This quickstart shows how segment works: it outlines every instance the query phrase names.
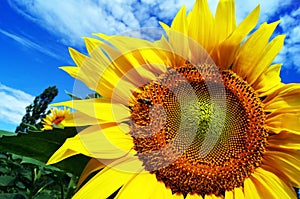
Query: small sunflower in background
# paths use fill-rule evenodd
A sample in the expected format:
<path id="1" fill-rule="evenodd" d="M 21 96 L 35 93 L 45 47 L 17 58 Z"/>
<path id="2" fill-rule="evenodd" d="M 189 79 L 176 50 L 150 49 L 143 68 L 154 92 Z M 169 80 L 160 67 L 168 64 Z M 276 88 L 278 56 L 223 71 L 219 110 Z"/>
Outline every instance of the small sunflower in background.
<path id="1" fill-rule="evenodd" d="M 109 36 L 102 34 L 95 34 L 101 39 L 85 38 L 89 57 L 70 48 L 70 53 L 77 66 L 66 66 L 61 68 L 103 97 L 95 99 L 75 100 L 58 103 L 57 106 L 67 106 L 77 111 L 64 121 L 66 126 L 86 126 L 76 136 L 67 140 L 47 162 L 52 164 L 79 153 L 92 157 L 83 172 L 74 198 L 106 198 L 115 193 L 117 198 L 196 198 L 200 199 L 219 198 L 231 199 L 250 198 L 297 198 L 294 187 L 300 187 L 300 84 L 282 84 L 280 77 L 281 64 L 272 64 L 274 59 L 284 44 L 284 36 L 280 35 L 270 39 L 279 22 L 265 23 L 249 35 L 258 22 L 259 6 L 255 9 L 237 26 L 235 18 L 235 5 L 233 0 L 220 0 L 214 17 L 211 12 L 206 0 L 197 0 L 192 10 L 187 14 L 184 6 L 176 15 L 170 27 L 161 23 L 167 35 L 159 40 L 152 42 L 146 40 L 122 36 Z M 96 171 L 100 171 L 85 183 L 86 178 Z"/>
<path id="2" fill-rule="evenodd" d="M 56 108 L 50 109 L 50 114 L 49 114 L 45 116 L 47 117 L 43 118 L 42 123 L 43 127 L 42 130 L 51 130 L 54 128 L 52 127 L 59 128 L 64 128 L 64 121 L 67 116 L 70 115 L 70 110 L 65 108 L 63 109 L 58 109 Z"/>

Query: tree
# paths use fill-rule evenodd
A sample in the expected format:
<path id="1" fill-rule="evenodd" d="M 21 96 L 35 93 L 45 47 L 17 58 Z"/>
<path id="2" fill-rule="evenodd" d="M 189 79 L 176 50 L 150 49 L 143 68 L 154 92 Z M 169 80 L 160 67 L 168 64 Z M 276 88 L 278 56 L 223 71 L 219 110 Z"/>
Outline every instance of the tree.
<path id="1" fill-rule="evenodd" d="M 42 127 L 41 121 L 49 112 L 49 110 L 47 111 L 48 106 L 58 94 L 58 90 L 55 85 L 51 87 L 49 87 L 42 92 L 44 93 L 42 93 L 34 99 L 33 103 L 26 107 L 26 114 L 23 116 L 22 121 L 15 131 L 16 133 L 21 132 L 26 132 L 30 129 L 30 125 L 34 126 L 39 129 Z"/>

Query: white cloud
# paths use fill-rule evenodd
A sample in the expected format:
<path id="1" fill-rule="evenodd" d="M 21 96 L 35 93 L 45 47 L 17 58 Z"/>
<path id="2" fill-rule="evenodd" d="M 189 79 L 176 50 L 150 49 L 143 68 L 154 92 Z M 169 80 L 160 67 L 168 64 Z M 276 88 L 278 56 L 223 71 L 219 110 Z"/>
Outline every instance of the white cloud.
<path id="1" fill-rule="evenodd" d="M 8 32 L 4 30 L 0 29 L 0 33 L 14 40 L 22 45 L 36 50 L 47 55 L 55 58 L 60 59 L 60 58 L 57 54 L 53 53 L 49 50 L 45 48 L 44 48 L 38 44 L 24 37 L 14 34 Z"/>
<path id="2" fill-rule="evenodd" d="M 9 0 L 9 4 L 16 10 L 27 18 L 35 22 L 60 38 L 62 42 L 68 45 L 82 45 L 83 43 L 81 39 L 84 36 L 91 36 L 91 33 L 100 32 L 111 35 L 114 34 L 120 34 L 124 32 L 143 27 L 158 26 L 158 19 L 164 19 L 168 20 L 172 18 L 183 4 L 187 4 L 187 8 L 190 9 L 195 1 L 171 0 L 162 1 L 158 0 L 144 0 L 139 2 L 133 0 L 123 1 L 119 0 L 115 1 L 107 0 L 71 0 L 67 1 L 57 0 L 46 1 L 42 0 L 27 1 Z"/>
<path id="3" fill-rule="evenodd" d="M 14 124 L 18 124 L 20 123 L 22 118 L 26 111 L 25 110 L 26 106 L 27 106 L 33 102 L 34 96 L 31 96 L 31 95 L 24 92 L 23 91 L 12 88 L 11 88 L 0 83 L 0 97 L 1 101 L 0 106 L 0 120 L 7 123 Z"/>
<path id="4" fill-rule="evenodd" d="M 9 0 L 10 5 L 27 18 L 37 23 L 59 38 L 61 42 L 69 46 L 83 46 L 82 36 L 92 36 L 91 33 L 98 32 L 104 33 L 109 35 L 118 34 L 127 34 L 126 31 L 135 30 L 144 27 L 159 27 L 158 21 L 170 22 L 182 5 L 186 5 L 187 10 L 191 10 L 195 0 L 142 0 L 138 1 L 134 0 L 75 0 L 53 0 L 49 1 L 41 0 L 22 1 L 18 0 Z M 236 7 L 237 23 L 240 23 L 259 3 L 261 8 L 260 19 L 260 23 L 265 21 L 270 22 L 270 16 L 279 15 L 281 10 L 293 4 L 293 0 L 250 0 L 246 1 L 240 0 L 236 0 Z M 281 17 L 282 21 L 281 26 L 288 37 L 286 41 L 286 46 L 275 61 L 290 60 L 289 65 L 294 65 L 291 63 L 299 59 L 299 46 L 295 43 L 299 42 L 299 17 L 300 9 Z M 208 0 L 211 10 L 215 12 L 219 0 Z"/>
<path id="5" fill-rule="evenodd" d="M 274 16 L 278 11 L 284 8 L 292 3 L 292 0 L 284 0 L 286 1 L 278 0 L 252 0 L 250 1 L 236 0 L 237 16 L 238 21 L 242 21 L 240 20 L 245 17 L 249 11 L 253 10 L 257 5 L 260 5 L 260 11 L 261 9 L 260 16 L 260 22 L 266 22 L 264 21 L 270 22 L 269 20 L 270 16 Z"/>
<path id="6" fill-rule="evenodd" d="M 280 53 L 276 60 L 278 62 L 283 63 L 286 68 L 294 70 L 300 73 L 300 33 L 299 35 L 300 29 L 300 22 L 299 24 L 300 16 L 300 8 L 298 8 L 298 9 L 292 12 L 281 17 L 281 21 L 280 26 L 285 34 L 287 35 L 285 42 L 285 45 L 283 49 Z"/>
<path id="7" fill-rule="evenodd" d="M 69 45 L 82 45 L 81 37 L 90 35 L 94 32 L 101 32 L 107 34 L 120 34 L 126 31 L 143 27 L 158 26 L 158 20 L 170 21 L 181 7 L 186 4 L 187 10 L 191 9 L 196 0 L 140 0 L 142 1 L 130 0 L 125 1 L 117 0 L 114 1 L 110 0 L 54 0 L 50 1 L 38 0 L 29 1 L 9 0 L 10 5 L 20 13 L 42 26 L 54 34 L 58 35 L 61 40 Z M 259 4 L 261 4 L 261 21 L 267 20 L 269 16 L 274 14 L 281 8 L 289 4 L 291 0 L 282 1 L 278 0 L 264 1 L 266 0 L 256 0 L 246 1 L 236 0 L 237 16 L 238 23 L 252 10 Z M 218 0 L 208 0 L 212 11 L 214 12 L 217 6 Z"/>

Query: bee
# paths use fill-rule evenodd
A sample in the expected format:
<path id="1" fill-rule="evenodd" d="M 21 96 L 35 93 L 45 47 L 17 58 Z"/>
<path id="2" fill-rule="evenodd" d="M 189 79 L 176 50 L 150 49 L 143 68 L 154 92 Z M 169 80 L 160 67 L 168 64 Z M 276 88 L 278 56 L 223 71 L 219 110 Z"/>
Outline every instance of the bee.
<path id="1" fill-rule="evenodd" d="M 138 98 L 140 99 L 136 100 L 140 103 L 149 105 L 150 107 L 152 105 L 152 101 L 149 99 Z"/>

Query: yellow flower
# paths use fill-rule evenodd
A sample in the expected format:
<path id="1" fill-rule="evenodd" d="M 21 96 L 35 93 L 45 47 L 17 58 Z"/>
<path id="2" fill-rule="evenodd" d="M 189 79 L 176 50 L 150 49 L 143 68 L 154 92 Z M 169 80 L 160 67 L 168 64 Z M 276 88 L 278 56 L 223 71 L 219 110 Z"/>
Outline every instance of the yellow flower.
<path id="1" fill-rule="evenodd" d="M 56 108 L 50 109 L 51 114 L 46 115 L 46 118 L 43 118 L 42 122 L 43 126 L 42 130 L 52 130 L 54 126 L 55 127 L 60 128 L 64 128 L 65 118 L 70 114 L 70 110 L 65 107 L 62 111 L 60 108 L 60 110 Z"/>
<path id="2" fill-rule="evenodd" d="M 91 89 L 100 94 L 102 98 L 61 102 L 55 105 L 70 107 L 78 111 L 66 122 L 71 126 L 89 126 L 65 142 L 50 159 L 48 163 L 52 164 L 79 153 L 92 157 L 82 174 L 79 185 L 94 171 L 101 170 L 77 191 L 73 198 L 106 198 L 119 189 L 116 198 L 226 198 L 297 198 L 293 187 L 300 187 L 300 151 L 300 84 L 282 84 L 279 74 L 281 68 L 280 64 L 271 65 L 284 43 L 284 36 L 280 35 L 270 39 L 278 23 L 263 24 L 245 40 L 258 21 L 259 7 L 255 9 L 237 26 L 235 20 L 235 5 L 233 0 L 220 0 L 214 17 L 210 11 L 206 0 L 197 0 L 191 12 L 187 16 L 184 6 L 177 14 L 170 27 L 161 23 L 168 36 L 154 42 L 123 36 L 108 36 L 96 33 L 101 39 L 84 38 L 90 56 L 86 56 L 70 48 L 70 53 L 77 67 L 66 66 L 61 68 L 75 78 L 82 81 Z"/>

